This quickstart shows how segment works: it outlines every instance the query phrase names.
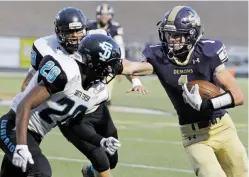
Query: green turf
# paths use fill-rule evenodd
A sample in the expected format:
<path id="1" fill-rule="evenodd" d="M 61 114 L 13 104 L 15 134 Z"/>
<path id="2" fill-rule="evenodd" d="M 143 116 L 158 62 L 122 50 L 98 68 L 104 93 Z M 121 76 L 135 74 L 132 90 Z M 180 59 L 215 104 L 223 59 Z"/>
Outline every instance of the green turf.
<path id="1" fill-rule="evenodd" d="M 112 112 L 113 119 L 118 128 L 122 146 L 120 150 L 119 164 L 115 170 L 113 170 L 113 175 L 117 177 L 147 177 L 156 176 L 161 177 L 165 176 L 170 177 L 182 177 L 180 176 L 191 177 L 195 175 L 191 173 L 178 171 L 181 170 L 191 170 L 189 163 L 188 165 L 187 157 L 181 144 L 181 138 L 179 129 L 177 126 L 177 118 L 174 116 L 161 116 L 125 113 Z M 54 129 L 44 140 L 41 145 L 43 152 L 49 157 L 64 157 L 64 159 L 50 159 L 53 170 L 53 177 L 81 177 L 80 170 L 83 164 L 87 164 L 89 162 L 74 161 L 78 159 L 86 161 L 86 158 L 61 136 L 58 129 Z M 144 84 L 148 89 L 150 93 L 146 96 L 139 96 L 133 93 L 129 94 L 125 93 L 126 88 L 128 89 L 130 85 L 127 81 L 116 82 L 112 100 L 113 104 L 157 109 L 175 112 L 172 106 L 160 84 L 157 80 L 149 79 L 143 79 Z M 247 79 L 237 79 L 245 95 L 246 100 L 245 105 L 229 110 L 230 113 L 238 129 L 239 136 L 246 147 L 248 143 L 247 122 L 248 113 L 247 109 L 248 105 L 248 83 Z M 0 89 L 0 95 L 4 94 L 13 95 L 18 92 L 22 81 L 21 78 L 0 78 L 2 85 Z M 10 108 L 6 107 L 0 107 L 0 114 L 4 113 Z"/>

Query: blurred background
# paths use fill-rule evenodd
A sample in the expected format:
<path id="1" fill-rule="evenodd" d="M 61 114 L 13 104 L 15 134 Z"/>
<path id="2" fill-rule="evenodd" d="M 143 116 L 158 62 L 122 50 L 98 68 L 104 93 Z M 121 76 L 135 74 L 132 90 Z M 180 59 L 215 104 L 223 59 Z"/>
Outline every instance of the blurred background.
<path id="1" fill-rule="evenodd" d="M 120 163 L 114 171 L 114 176 L 125 177 L 140 177 L 161 176 L 174 177 L 183 176 L 187 177 L 194 176 L 181 143 L 181 138 L 175 111 L 156 77 L 143 77 L 142 82 L 149 91 L 148 96 L 141 96 L 125 93 L 125 89 L 130 87 L 129 81 L 116 82 L 113 93 L 111 111 L 115 123 L 118 129 L 122 145 L 120 152 Z M 229 60 L 226 64 L 231 73 L 235 76 L 247 99 L 248 97 L 248 2 L 234 2 L 230 1 L 216 2 L 189 2 L 185 1 L 169 2 L 141 2 L 112 2 L 104 1 L 114 8 L 114 18 L 124 29 L 124 37 L 126 52 L 126 57 L 132 60 L 139 60 L 143 49 L 147 43 L 158 43 L 158 34 L 156 25 L 168 10 L 177 5 L 185 5 L 193 7 L 200 16 L 205 29 L 204 37 L 223 41 L 226 46 L 229 56 Z M 90 20 L 96 20 L 96 7 L 103 2 L 72 2 L 58 2 L 0 2 L 0 20 L 1 24 L 0 33 L 0 115 L 7 112 L 13 96 L 20 91 L 22 81 L 30 65 L 30 57 L 31 47 L 34 40 L 54 33 L 54 23 L 55 16 L 60 9 L 70 6 L 81 9 Z M 89 163 L 86 158 L 62 137 L 56 128 L 45 139 L 42 144 L 43 151 L 49 157 L 55 177 L 76 177 L 81 176 L 80 171 L 83 164 Z M 234 109 L 229 110 L 235 122 L 240 137 L 244 145 L 248 148 L 248 120 L 248 98 L 245 105 Z"/>
<path id="2" fill-rule="evenodd" d="M 164 2 L 109 2 L 114 9 L 114 20 L 119 22 L 124 27 L 124 38 L 126 45 L 127 58 L 135 59 L 139 59 L 145 43 L 158 43 L 158 36 L 156 24 L 160 21 L 166 12 L 175 5 L 187 5 L 193 7 L 199 14 L 205 29 L 205 37 L 210 38 L 218 39 L 222 40 L 227 47 L 228 52 L 231 55 L 230 60 L 229 67 L 236 66 L 235 70 L 238 70 L 238 75 L 244 75 L 247 71 L 248 60 L 247 56 L 248 34 L 248 7 L 247 2 L 185 2 Z M 0 2 L 0 21 L 5 22 L 1 24 L 0 33 L 0 52 L 1 58 L 6 58 L 0 61 L 0 66 L 17 67 L 27 68 L 29 65 L 29 56 L 32 43 L 34 39 L 54 33 L 54 28 L 53 23 L 57 12 L 61 9 L 69 6 L 76 7 L 82 10 L 89 19 L 96 20 L 96 7 L 102 2 L 54 2 Z"/>

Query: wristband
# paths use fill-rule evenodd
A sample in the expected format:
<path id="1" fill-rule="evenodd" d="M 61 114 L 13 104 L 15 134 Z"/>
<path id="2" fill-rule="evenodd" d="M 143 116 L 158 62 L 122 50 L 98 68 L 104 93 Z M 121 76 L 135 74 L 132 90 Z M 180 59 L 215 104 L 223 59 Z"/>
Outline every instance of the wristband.
<path id="1" fill-rule="evenodd" d="M 235 105 L 234 99 L 230 91 L 226 91 L 226 92 L 211 99 L 207 100 L 203 100 L 201 107 L 201 110 L 215 110 L 220 109 L 233 108 Z"/>
<path id="2" fill-rule="evenodd" d="M 234 99 L 230 91 L 226 91 L 226 92 L 216 97 L 211 99 L 211 104 L 212 102 L 213 108 L 214 110 L 218 109 L 231 108 L 235 106 Z"/>
<path id="3" fill-rule="evenodd" d="M 142 86 L 142 84 L 139 78 L 133 78 L 132 81 L 132 86 L 133 88 L 137 86 Z"/>

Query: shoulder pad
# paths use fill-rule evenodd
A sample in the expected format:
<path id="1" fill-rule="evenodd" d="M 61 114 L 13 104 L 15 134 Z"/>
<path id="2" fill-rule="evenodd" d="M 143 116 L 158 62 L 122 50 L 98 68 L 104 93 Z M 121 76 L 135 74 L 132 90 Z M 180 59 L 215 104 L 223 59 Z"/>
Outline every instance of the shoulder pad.
<path id="1" fill-rule="evenodd" d="M 228 57 L 226 49 L 224 45 L 221 41 L 217 40 L 216 40 L 203 39 L 198 42 L 201 48 L 201 51 L 205 57 L 203 58 L 207 58 L 211 64 L 212 69 L 214 72 L 215 68 L 216 68 L 228 60 Z"/>
<path id="2" fill-rule="evenodd" d="M 143 51 L 142 54 L 144 55 L 142 56 L 148 59 L 152 59 L 156 57 L 157 56 L 162 56 L 162 52 L 161 48 L 162 50 L 162 45 L 160 44 L 156 44 L 158 45 L 147 45 Z"/>
<path id="3" fill-rule="evenodd" d="M 50 55 L 54 54 L 54 50 L 51 47 L 53 43 L 58 43 L 57 41 L 57 37 L 56 39 L 55 35 L 52 35 L 44 37 L 38 39 L 34 42 L 34 46 L 35 46 L 42 56 L 49 55 Z"/>
<path id="4" fill-rule="evenodd" d="M 49 55 L 48 55 L 44 57 L 39 66 L 38 82 L 43 81 L 46 87 L 50 94 L 51 94 L 64 90 L 65 87 L 68 81 L 67 75 L 64 71 L 61 65 L 53 56 Z"/>
<path id="5" fill-rule="evenodd" d="M 202 44 L 200 44 L 202 48 L 202 53 L 203 51 L 204 55 L 212 57 L 213 56 L 218 56 L 216 55 L 220 53 L 219 52 L 225 48 L 225 47 L 222 42 L 218 40 L 203 39 L 198 42 Z"/>
<path id="6" fill-rule="evenodd" d="M 80 74 L 79 67 L 74 58 L 70 56 L 64 55 L 55 55 L 54 58 L 60 65 L 62 69 L 65 73 L 67 77 L 68 81 L 69 81 L 75 77 L 76 76 Z"/>

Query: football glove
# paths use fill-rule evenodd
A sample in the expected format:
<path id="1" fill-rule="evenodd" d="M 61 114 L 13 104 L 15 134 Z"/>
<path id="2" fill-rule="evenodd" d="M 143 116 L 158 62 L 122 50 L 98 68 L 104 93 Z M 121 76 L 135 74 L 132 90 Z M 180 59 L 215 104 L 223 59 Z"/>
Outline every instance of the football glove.
<path id="1" fill-rule="evenodd" d="M 199 86 L 200 85 L 196 84 L 191 88 L 190 93 L 188 90 L 186 85 L 185 83 L 182 87 L 183 91 L 182 95 L 185 102 L 189 104 L 190 106 L 199 111 L 201 110 L 202 103 L 202 99 L 199 92 Z"/>
<path id="2" fill-rule="evenodd" d="M 22 168 L 22 171 L 25 172 L 26 172 L 27 163 L 34 164 L 34 162 L 32 158 L 32 156 L 28 149 L 28 146 L 26 145 L 16 145 L 16 147 L 15 151 L 13 155 L 12 162 L 15 166 Z"/>
<path id="3" fill-rule="evenodd" d="M 112 137 L 108 137 L 110 138 L 103 138 L 100 142 L 101 147 L 105 149 L 105 151 L 111 155 L 115 155 L 114 154 L 118 149 L 121 145 L 119 141 L 119 140 L 116 139 Z"/>

